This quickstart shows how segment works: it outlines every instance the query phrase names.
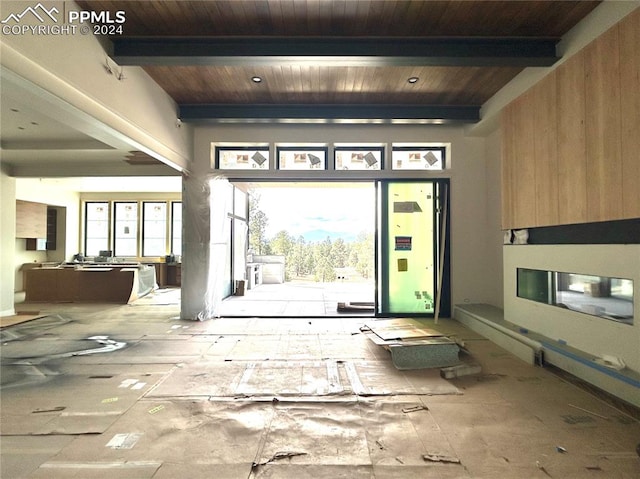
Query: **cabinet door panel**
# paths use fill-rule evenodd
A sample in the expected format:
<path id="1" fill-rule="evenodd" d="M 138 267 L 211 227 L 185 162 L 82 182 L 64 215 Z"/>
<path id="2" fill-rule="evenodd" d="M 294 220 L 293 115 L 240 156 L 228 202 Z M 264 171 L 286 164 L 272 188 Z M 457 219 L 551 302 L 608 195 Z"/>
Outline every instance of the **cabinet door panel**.
<path id="1" fill-rule="evenodd" d="M 640 217 L 640 9 L 636 9 L 631 15 L 622 21 L 619 27 L 620 39 L 620 56 L 622 60 L 620 67 L 622 148 L 622 171 L 623 217 L 628 218 L 635 218 Z"/>
<path id="2" fill-rule="evenodd" d="M 534 132 L 533 96 L 531 90 L 523 95 L 515 102 L 517 106 L 513 119 L 514 135 L 517 140 L 515 147 L 515 190 L 513 195 L 514 201 L 514 228 L 526 228 L 536 226 L 536 204 Z"/>
<path id="3" fill-rule="evenodd" d="M 47 230 L 47 205 L 39 203 L 17 200 L 16 203 L 16 238 L 46 238 Z"/>
<path id="4" fill-rule="evenodd" d="M 515 137 L 513 129 L 513 119 L 515 108 L 513 105 L 509 105 L 503 111 L 501 115 L 501 130 L 502 134 L 501 141 L 501 155 L 502 211 L 502 229 L 508 229 L 515 228 L 513 214 L 514 209 L 515 171 L 515 150 L 514 145 L 515 141 Z"/>
<path id="5" fill-rule="evenodd" d="M 558 148 L 558 158 L 559 224 L 583 223 L 587 221 L 587 173 L 585 135 L 585 92 L 584 55 L 581 51 L 558 68 L 556 73 L 558 108 L 557 122 L 558 128 L 557 140 Z"/>
<path id="6" fill-rule="evenodd" d="M 534 134 L 536 210 L 536 226 L 543 226 L 554 225 L 558 223 L 558 163 L 557 140 L 557 96 L 555 72 L 552 72 L 533 88 Z"/>
<path id="7" fill-rule="evenodd" d="M 620 77 L 618 29 L 612 28 L 585 48 L 585 82 L 586 102 L 585 117 L 587 172 L 588 183 L 587 198 L 588 205 L 587 216 L 589 221 L 613 220 L 622 218 L 622 182 Z"/>

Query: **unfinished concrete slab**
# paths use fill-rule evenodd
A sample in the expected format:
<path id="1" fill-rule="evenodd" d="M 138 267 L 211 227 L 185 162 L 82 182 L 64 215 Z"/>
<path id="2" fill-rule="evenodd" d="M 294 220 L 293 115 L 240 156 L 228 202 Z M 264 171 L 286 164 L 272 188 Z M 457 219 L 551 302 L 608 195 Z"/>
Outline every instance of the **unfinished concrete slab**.
<path id="1" fill-rule="evenodd" d="M 0 477 L 20 478 L 252 478 L 463 478 L 596 477 L 636 478 L 640 473 L 640 460 L 634 450 L 640 438 L 640 425 L 634 411 L 612 405 L 543 368 L 527 364 L 452 320 L 441 320 L 435 330 L 466 345 L 463 360 L 472 360 L 482 367 L 481 373 L 443 380 L 439 368 L 400 371 L 393 366 L 390 352 L 374 344 L 359 331 L 366 318 L 225 318 L 201 323 L 171 319 L 164 304 L 108 307 L 70 306 L 69 316 L 61 305 L 38 305 L 52 316 L 3 329 L 0 423 Z M 127 338 L 127 348 L 81 356 L 65 354 L 86 346 L 89 335 L 99 335 L 107 329 L 112 338 Z M 420 326 L 434 330 L 433 321 L 420 320 Z M 143 314 L 126 316 L 139 309 Z"/>

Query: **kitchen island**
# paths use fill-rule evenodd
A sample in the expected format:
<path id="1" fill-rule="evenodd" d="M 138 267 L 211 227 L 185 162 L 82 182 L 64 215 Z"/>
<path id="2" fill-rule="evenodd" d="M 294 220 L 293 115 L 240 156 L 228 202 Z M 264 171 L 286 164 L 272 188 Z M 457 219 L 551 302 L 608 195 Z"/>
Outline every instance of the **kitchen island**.
<path id="1" fill-rule="evenodd" d="M 155 267 L 136 263 L 96 263 L 94 264 L 63 264 L 53 267 L 47 267 L 35 268 L 25 271 L 25 302 L 98 302 L 127 304 L 151 292 L 156 287 Z"/>

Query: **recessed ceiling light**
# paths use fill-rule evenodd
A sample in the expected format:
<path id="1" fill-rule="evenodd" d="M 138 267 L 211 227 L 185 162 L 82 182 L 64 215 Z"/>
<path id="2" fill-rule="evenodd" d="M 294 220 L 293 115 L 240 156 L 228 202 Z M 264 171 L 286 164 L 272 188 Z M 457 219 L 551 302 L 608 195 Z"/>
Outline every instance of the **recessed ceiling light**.
<path id="1" fill-rule="evenodd" d="M 408 83 L 413 84 L 417 83 L 419 79 L 420 78 L 413 76 L 415 77 L 411 77 L 407 79 Z"/>
<path id="2" fill-rule="evenodd" d="M 254 76 L 250 79 L 255 83 L 260 83 L 262 82 L 262 78 L 258 76 Z"/>

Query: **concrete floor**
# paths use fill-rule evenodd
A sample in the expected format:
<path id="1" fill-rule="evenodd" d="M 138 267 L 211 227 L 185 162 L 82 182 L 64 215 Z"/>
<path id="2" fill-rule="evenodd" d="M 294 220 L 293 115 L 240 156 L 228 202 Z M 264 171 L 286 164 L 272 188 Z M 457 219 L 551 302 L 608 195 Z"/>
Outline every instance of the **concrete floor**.
<path id="1" fill-rule="evenodd" d="M 375 287 L 373 282 L 333 282 L 325 283 L 306 281 L 291 281 L 283 284 L 260 284 L 251 289 L 247 290 L 243 296 L 231 296 L 223 300 L 221 304 L 221 316 L 263 316 L 294 317 L 307 316 L 311 317 L 334 316 L 338 313 L 337 308 L 338 302 L 374 302 Z M 356 312 L 349 315 L 366 316 L 373 316 L 372 312 Z"/>
<path id="2" fill-rule="evenodd" d="M 438 370 L 398 371 L 391 364 L 389 354 L 358 331 L 368 318 L 226 318 L 203 322 L 180 321 L 178 290 L 163 290 L 129 305 L 21 304 L 19 310 L 48 312 L 50 316 L 2 329 L 0 478 L 212 478 L 635 478 L 640 477 L 640 459 L 634 450 L 640 441 L 640 425 L 632 412 L 620 410 L 543 368 L 530 366 L 452 320 L 424 321 L 425 325 L 464 341 L 470 354 L 460 358 L 481 363 L 482 373 L 453 380 L 442 380 Z"/>

